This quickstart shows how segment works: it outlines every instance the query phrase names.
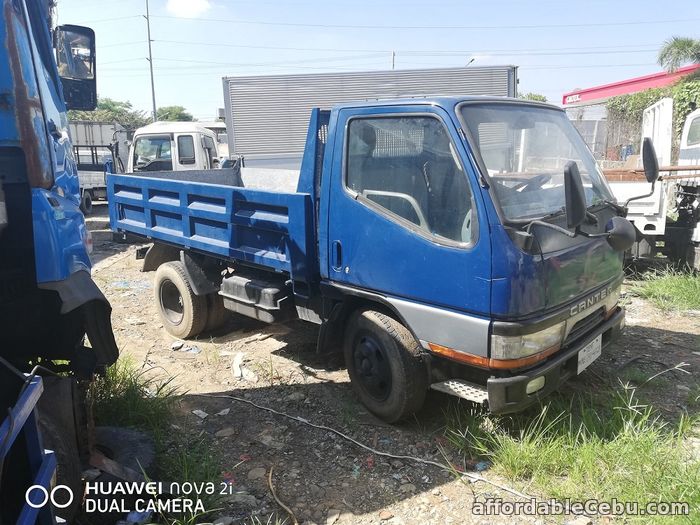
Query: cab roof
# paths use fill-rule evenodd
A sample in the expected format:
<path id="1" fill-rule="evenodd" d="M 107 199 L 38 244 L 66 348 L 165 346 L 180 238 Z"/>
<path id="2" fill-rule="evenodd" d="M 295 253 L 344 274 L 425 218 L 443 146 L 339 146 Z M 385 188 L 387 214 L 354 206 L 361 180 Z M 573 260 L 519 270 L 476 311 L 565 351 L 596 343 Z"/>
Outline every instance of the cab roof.
<path id="1" fill-rule="evenodd" d="M 198 122 L 192 121 L 159 121 L 154 123 L 144 126 L 136 130 L 135 135 L 165 133 L 201 133 L 214 136 L 213 132 L 203 126 Z"/>
<path id="2" fill-rule="evenodd" d="M 362 101 L 338 104 L 334 107 L 338 109 L 347 108 L 355 108 L 381 106 L 410 105 L 434 105 L 449 109 L 461 103 L 479 102 L 490 103 L 515 103 L 523 105 L 531 105 L 563 111 L 560 107 L 551 104 L 523 99 L 508 97 L 503 97 L 480 95 L 458 96 L 432 95 L 417 95 L 396 98 L 376 99 L 369 99 Z"/>

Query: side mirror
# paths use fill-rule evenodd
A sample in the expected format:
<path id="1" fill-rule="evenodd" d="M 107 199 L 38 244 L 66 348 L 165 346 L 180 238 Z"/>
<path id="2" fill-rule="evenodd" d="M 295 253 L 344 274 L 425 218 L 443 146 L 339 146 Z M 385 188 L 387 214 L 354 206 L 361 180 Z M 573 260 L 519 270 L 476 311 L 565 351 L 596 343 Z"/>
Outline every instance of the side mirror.
<path id="1" fill-rule="evenodd" d="M 659 174 L 659 170 L 658 161 L 653 143 L 653 142 L 649 137 L 645 137 L 643 140 L 642 152 L 643 166 L 646 179 L 649 183 L 653 184 L 658 180 Z"/>
<path id="2" fill-rule="evenodd" d="M 56 54 L 56 62 L 63 89 L 63 94 L 67 109 L 84 110 L 94 110 L 97 105 L 97 100 L 95 66 L 95 35 L 93 30 L 86 27 L 71 25 L 63 25 L 56 28 L 54 35 L 54 46 Z"/>
<path id="3" fill-rule="evenodd" d="M 614 251 L 623 252 L 631 248 L 636 240 L 636 231 L 634 225 L 626 219 L 618 216 L 616 216 L 611 218 L 611 219 L 606 226 L 607 240 L 608 243 Z"/>
<path id="4" fill-rule="evenodd" d="M 567 225 L 569 229 L 575 229 L 583 223 L 586 217 L 587 208 L 585 195 L 581 177 L 577 164 L 573 161 L 569 161 L 565 166 L 564 175 L 565 200 Z"/>

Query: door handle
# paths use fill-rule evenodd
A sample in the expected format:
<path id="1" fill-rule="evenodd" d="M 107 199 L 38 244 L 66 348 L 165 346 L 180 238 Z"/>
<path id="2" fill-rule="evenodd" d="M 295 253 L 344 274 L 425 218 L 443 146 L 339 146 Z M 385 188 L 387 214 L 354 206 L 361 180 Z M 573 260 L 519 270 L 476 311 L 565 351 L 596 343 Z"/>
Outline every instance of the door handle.
<path id="1" fill-rule="evenodd" d="M 342 263 L 342 246 L 340 241 L 336 240 L 332 242 L 331 255 L 331 266 L 334 271 L 341 271 Z"/>

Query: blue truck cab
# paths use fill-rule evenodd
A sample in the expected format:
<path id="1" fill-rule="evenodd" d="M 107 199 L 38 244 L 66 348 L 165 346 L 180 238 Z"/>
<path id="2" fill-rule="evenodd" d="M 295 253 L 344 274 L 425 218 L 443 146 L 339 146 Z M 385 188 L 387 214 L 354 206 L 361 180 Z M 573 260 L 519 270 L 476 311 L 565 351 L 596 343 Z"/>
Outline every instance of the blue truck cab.
<path id="1" fill-rule="evenodd" d="M 79 181 L 68 131 L 67 109 L 94 109 L 96 102 L 94 33 L 88 28 L 76 26 L 52 27 L 51 1 L 46 0 L 0 0 L 0 135 L 0 411 L 0 523 L 55 523 L 51 505 L 30 505 L 25 494 L 31 484 L 50 489 L 56 481 L 80 492 L 81 488 L 81 459 L 88 456 L 86 426 L 78 381 L 86 386 L 95 371 L 114 363 L 118 352 L 111 329 L 110 305 L 91 278 L 91 239 L 79 206 Z M 81 503 L 79 498 L 56 513 L 68 522 Z M 30 496 L 34 503 L 42 496 L 38 489 Z"/>
<path id="2" fill-rule="evenodd" d="M 70 26 L 52 28 L 50 2 L 35 0 L 3 0 L 0 4 L 0 41 L 4 42 L 0 56 L 0 181 L 3 197 L 0 203 L 0 218 L 5 224 L 0 236 L 0 355 L 22 369 L 26 363 L 40 359 L 69 361 L 82 372 L 110 364 L 117 356 L 111 330 L 109 304 L 90 276 L 91 239 L 79 206 L 79 181 L 68 130 L 67 109 L 94 109 L 96 103 L 94 33 L 89 28 Z M 92 347 L 89 351 L 82 343 L 87 331 Z"/>
<path id="3" fill-rule="evenodd" d="M 108 176 L 111 227 L 116 231 L 142 236 L 155 242 L 145 255 L 144 270 L 156 270 L 155 295 L 166 330 L 178 337 L 191 337 L 220 323 L 224 309 L 273 323 L 298 318 L 319 324 L 318 351 L 344 351 L 349 376 L 359 398 L 371 411 L 388 421 L 396 421 L 420 409 L 429 387 L 482 404 L 497 413 L 515 412 L 531 405 L 586 368 L 619 333 L 625 321 L 619 300 L 624 250 L 633 242 L 633 232 L 587 147 L 563 111 L 553 106 L 506 98 L 470 97 L 436 97 L 365 101 L 312 112 L 301 171 L 239 167 L 177 176 L 167 172 Z"/>

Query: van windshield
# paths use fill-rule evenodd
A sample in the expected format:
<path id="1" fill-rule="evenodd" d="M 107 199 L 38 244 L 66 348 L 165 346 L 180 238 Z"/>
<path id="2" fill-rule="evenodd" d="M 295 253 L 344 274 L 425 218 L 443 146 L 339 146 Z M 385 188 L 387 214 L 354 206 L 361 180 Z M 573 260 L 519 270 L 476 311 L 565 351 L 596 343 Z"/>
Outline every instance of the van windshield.
<path id="1" fill-rule="evenodd" d="M 565 207 L 564 184 L 564 169 L 569 160 L 577 163 L 583 182 L 588 206 L 613 199 L 609 188 L 592 155 L 564 112 L 554 109 L 523 104 L 505 103 L 463 104 L 460 110 L 461 116 L 469 132 L 472 147 L 481 160 L 506 219 L 511 220 L 533 219 L 561 211 Z"/>
<path id="2" fill-rule="evenodd" d="M 134 169 L 138 171 L 172 170 L 171 137 L 168 135 L 148 135 L 137 138 L 134 145 L 134 153 L 133 157 Z"/>

